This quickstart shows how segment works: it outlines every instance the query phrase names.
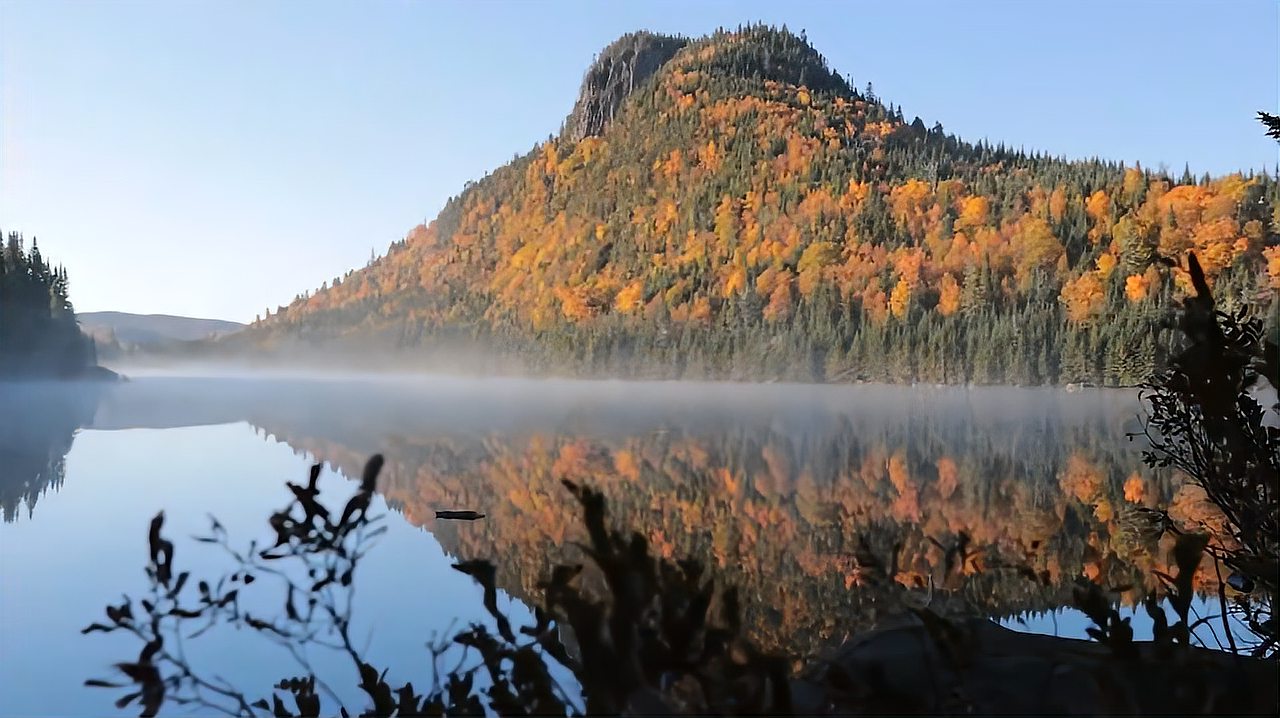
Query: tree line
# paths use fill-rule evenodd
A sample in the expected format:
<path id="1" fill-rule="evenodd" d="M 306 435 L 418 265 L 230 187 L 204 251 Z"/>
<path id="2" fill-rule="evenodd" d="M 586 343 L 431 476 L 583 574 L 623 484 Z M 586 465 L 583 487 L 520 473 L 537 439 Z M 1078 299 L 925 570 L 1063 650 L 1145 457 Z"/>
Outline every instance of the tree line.
<path id="1" fill-rule="evenodd" d="M 0 252 L 0 378 L 33 377 L 72 377 L 97 363 L 93 342 L 81 333 L 68 292 L 66 268 L 47 262 L 33 237 L 29 251 L 21 234 L 10 232 Z"/>

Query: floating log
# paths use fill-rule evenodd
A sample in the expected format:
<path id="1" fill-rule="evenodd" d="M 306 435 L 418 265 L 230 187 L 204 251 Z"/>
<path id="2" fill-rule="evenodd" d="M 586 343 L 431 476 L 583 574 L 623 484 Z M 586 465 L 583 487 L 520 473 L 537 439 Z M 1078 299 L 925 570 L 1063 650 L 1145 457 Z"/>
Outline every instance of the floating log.
<path id="1" fill-rule="evenodd" d="M 460 511 L 448 510 L 434 512 L 437 519 L 462 520 L 470 521 L 485 518 L 485 514 L 467 510 Z"/>

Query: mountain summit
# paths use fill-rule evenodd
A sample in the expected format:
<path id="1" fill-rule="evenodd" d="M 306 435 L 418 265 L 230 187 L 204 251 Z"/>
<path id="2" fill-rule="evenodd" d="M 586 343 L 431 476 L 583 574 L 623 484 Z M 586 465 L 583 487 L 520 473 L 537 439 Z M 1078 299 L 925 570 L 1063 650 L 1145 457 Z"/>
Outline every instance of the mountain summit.
<path id="1" fill-rule="evenodd" d="M 562 130 L 562 135 L 574 142 L 600 134 L 627 96 L 651 77 L 687 43 L 685 39 L 644 32 L 627 34 L 608 46 L 597 58 L 585 75 L 578 99 Z"/>
<path id="2" fill-rule="evenodd" d="M 799 35 L 761 25 L 692 40 L 644 33 L 629 34 L 605 49 L 587 71 L 579 98 L 559 135 L 465 188 L 430 224 L 416 228 L 373 263 L 301 296 L 236 337 L 237 344 L 259 347 L 289 344 L 393 348 L 428 354 L 469 348 L 495 365 L 607 375 L 1016 383 L 1132 383 L 1160 364 L 1172 340 L 1164 318 L 1189 283 L 1185 272 L 1169 265 L 1194 249 L 1222 295 L 1276 314 L 1280 284 L 1280 192 L 1270 176 L 1178 177 L 1099 160 L 1069 161 L 956 138 L 865 91 L 856 91 Z"/>
<path id="3" fill-rule="evenodd" d="M 695 49 L 681 57 L 681 61 L 710 61 L 705 70 L 710 74 L 726 78 L 768 80 L 820 90 L 849 91 L 842 79 L 830 72 L 824 59 L 801 38 L 787 32 L 775 32 L 761 27 L 741 31 L 735 35 L 719 34 L 693 44 Z M 608 46 L 596 59 L 585 75 L 577 102 L 562 131 L 562 137 L 573 142 L 601 134 L 626 97 L 652 77 L 691 42 L 686 38 L 643 32 L 629 33 Z"/>

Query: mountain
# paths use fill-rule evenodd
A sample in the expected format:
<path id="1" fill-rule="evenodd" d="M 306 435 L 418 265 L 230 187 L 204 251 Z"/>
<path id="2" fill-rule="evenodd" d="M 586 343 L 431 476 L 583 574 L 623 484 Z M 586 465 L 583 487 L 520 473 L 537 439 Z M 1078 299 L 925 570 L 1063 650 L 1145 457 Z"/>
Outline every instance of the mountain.
<path id="1" fill-rule="evenodd" d="M 231 334 L 245 328 L 243 324 L 229 321 L 158 314 L 144 315 L 110 311 L 79 313 L 77 318 L 83 331 L 97 340 L 139 346 L 152 346 L 174 341 L 192 341 Z"/>
<path id="2" fill-rule="evenodd" d="M 335 353 L 398 349 L 430 362 L 461 354 L 476 370 L 514 365 L 526 370 L 600 375 L 818 380 L 1128 384 L 1160 365 L 1174 340 L 1168 315 L 1190 284 L 1183 257 L 1194 249 L 1228 308 L 1245 304 L 1280 325 L 1280 186 L 1270 175 L 1178 176 L 1096 159 L 1071 161 L 953 136 L 916 118 L 836 74 L 802 36 L 761 25 L 692 39 L 635 32 L 600 53 L 560 134 L 464 188 L 431 223 L 413 229 L 368 266 L 336 278 L 252 325 L 226 346 L 258 352 L 320 348 Z"/>

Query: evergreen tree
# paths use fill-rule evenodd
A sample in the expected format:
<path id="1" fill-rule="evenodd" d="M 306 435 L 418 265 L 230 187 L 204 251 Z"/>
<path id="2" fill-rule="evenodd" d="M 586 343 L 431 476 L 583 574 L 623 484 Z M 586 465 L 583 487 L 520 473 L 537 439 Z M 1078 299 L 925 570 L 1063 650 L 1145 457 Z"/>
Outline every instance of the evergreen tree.
<path id="1" fill-rule="evenodd" d="M 26 250 L 22 234 L 10 233 L 0 255 L 0 379 L 22 377 L 68 377 L 76 375 L 96 361 L 92 341 L 81 333 L 68 294 L 67 276 L 64 268 L 47 263 L 33 238 L 30 251 Z"/>

